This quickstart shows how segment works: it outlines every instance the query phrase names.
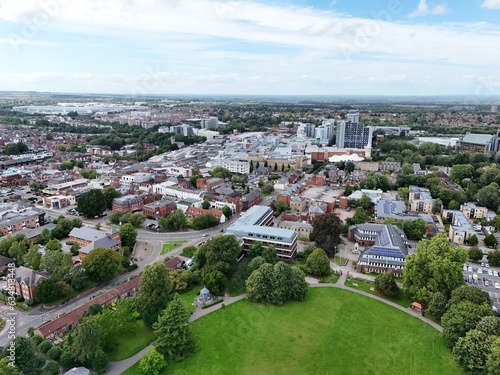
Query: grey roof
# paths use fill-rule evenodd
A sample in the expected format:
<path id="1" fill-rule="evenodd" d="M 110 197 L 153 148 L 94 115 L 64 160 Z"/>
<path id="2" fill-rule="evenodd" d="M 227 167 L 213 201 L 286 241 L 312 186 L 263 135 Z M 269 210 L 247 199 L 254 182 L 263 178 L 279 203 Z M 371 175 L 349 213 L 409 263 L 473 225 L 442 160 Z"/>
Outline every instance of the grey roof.
<path id="1" fill-rule="evenodd" d="M 461 144 L 462 143 L 467 143 L 479 145 L 486 145 L 492 141 L 493 135 L 487 134 L 480 134 L 468 133 L 460 139 Z"/>
<path id="2" fill-rule="evenodd" d="M 87 245 L 80 249 L 78 251 L 86 254 L 95 249 L 100 247 L 108 249 L 114 248 L 115 246 L 120 244 L 120 242 L 115 240 L 108 236 L 101 238 Z"/>
<path id="3" fill-rule="evenodd" d="M 400 266 L 404 265 L 406 256 L 408 255 L 406 244 L 406 237 L 403 231 L 399 227 L 392 225 L 379 225 L 382 227 L 375 236 L 375 244 L 362 252 L 359 257 L 359 261 L 369 262 L 370 259 L 374 257 L 383 257 L 384 263 L 389 265 L 391 264 Z M 356 227 L 359 227 L 363 224 L 361 224 Z"/>
<path id="4" fill-rule="evenodd" d="M 406 204 L 402 201 L 397 201 L 391 200 L 381 199 L 376 203 L 375 210 L 376 217 L 381 218 L 391 217 L 395 215 L 404 213 L 406 210 Z"/>
<path id="5" fill-rule="evenodd" d="M 90 375 L 90 370 L 84 367 L 76 367 L 74 368 L 73 368 L 64 373 L 63 375 Z"/>
<path id="6" fill-rule="evenodd" d="M 121 197 L 115 198 L 113 199 L 113 203 L 118 204 L 130 204 L 142 202 L 145 199 L 141 196 L 133 195 L 126 195 Z"/>
<path id="7" fill-rule="evenodd" d="M 17 268 L 16 271 L 15 276 L 16 274 L 16 280 L 19 284 L 24 281 L 28 286 L 32 286 L 36 284 L 40 278 L 48 279 L 47 278 L 47 277 L 33 270 L 33 269 L 21 266 L 21 267 Z"/>
<path id="8" fill-rule="evenodd" d="M 109 236 L 110 233 L 109 233 L 95 229 L 86 227 L 82 227 L 80 228 L 73 228 L 70 233 L 69 236 L 71 236 L 84 240 L 93 242 L 99 239 Z M 114 229 L 111 233 L 117 233 Z"/>
<path id="9" fill-rule="evenodd" d="M 248 194 L 244 194 L 242 197 L 242 200 L 248 201 L 252 201 L 256 199 L 262 195 L 262 191 L 259 189 L 252 189 Z"/>

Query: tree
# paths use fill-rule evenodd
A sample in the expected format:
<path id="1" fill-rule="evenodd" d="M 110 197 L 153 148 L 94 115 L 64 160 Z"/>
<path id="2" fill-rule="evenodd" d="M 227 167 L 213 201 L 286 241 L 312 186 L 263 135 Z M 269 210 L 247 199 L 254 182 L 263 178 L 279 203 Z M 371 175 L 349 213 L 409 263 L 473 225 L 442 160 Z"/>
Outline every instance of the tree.
<path id="1" fill-rule="evenodd" d="M 154 343 L 156 350 L 166 358 L 178 361 L 183 359 L 193 354 L 195 348 L 195 344 L 191 330 L 188 322 L 189 314 L 179 296 L 175 294 L 172 300 L 165 310 L 160 315 L 157 322 L 153 326 L 155 333 L 156 340 Z"/>
<path id="2" fill-rule="evenodd" d="M 205 200 L 202 203 L 202 208 L 206 210 L 207 209 L 209 209 L 211 205 L 209 201 Z"/>
<path id="3" fill-rule="evenodd" d="M 215 271 L 219 271 L 229 278 L 233 274 L 237 267 L 237 257 L 240 252 L 240 247 L 238 241 L 234 235 L 220 235 L 212 238 L 199 248 L 196 258 L 197 267 L 202 270 L 202 274 L 206 274 Z"/>
<path id="4" fill-rule="evenodd" d="M 257 241 L 250 245 L 248 255 L 251 258 L 262 256 L 262 252 L 264 248 L 262 243 L 263 242 Z"/>
<path id="5" fill-rule="evenodd" d="M 38 181 L 33 181 L 35 182 L 30 183 L 29 188 L 36 193 L 38 193 L 42 191 L 45 187 L 45 183 L 44 185 L 43 183 Z"/>
<path id="6" fill-rule="evenodd" d="M 493 316 L 486 316 L 481 319 L 477 325 L 476 328 L 478 330 L 492 336 L 500 336 L 500 321 L 497 317 Z"/>
<path id="7" fill-rule="evenodd" d="M 78 198 L 77 203 L 78 203 L 77 210 L 81 215 L 88 217 L 93 217 L 102 214 L 106 210 L 107 206 L 106 198 L 101 190 L 97 189 L 92 189 L 88 192 L 83 194 Z"/>
<path id="8" fill-rule="evenodd" d="M 74 290 L 79 291 L 84 289 L 88 283 L 88 278 L 87 274 L 85 270 L 81 264 L 78 264 L 73 266 L 67 275 L 65 275 L 64 279 Z"/>
<path id="9" fill-rule="evenodd" d="M 346 162 L 345 167 L 345 172 L 348 173 L 348 174 L 353 172 L 355 168 L 354 162 L 353 164 L 351 161 L 347 161 L 349 162 Z"/>
<path id="10" fill-rule="evenodd" d="M 428 313 L 432 316 L 438 320 L 440 320 L 443 315 L 446 311 L 447 304 L 447 300 L 445 296 L 440 292 L 435 292 L 429 302 L 427 310 Z"/>
<path id="11" fill-rule="evenodd" d="M 450 173 L 450 177 L 454 182 L 459 184 L 466 178 L 471 178 L 473 175 L 473 169 L 472 165 L 468 164 L 456 164 L 452 166 Z"/>
<path id="12" fill-rule="evenodd" d="M 403 281 L 404 287 L 413 298 L 427 303 L 435 292 L 441 292 L 447 299 L 451 294 L 452 290 L 463 284 L 463 278 L 462 271 L 463 265 L 467 259 L 467 255 L 465 250 L 459 247 L 452 247 L 445 235 L 439 235 L 428 240 L 422 240 L 416 253 L 408 256 L 407 255 L 405 268 L 403 274 Z"/>
<path id="13" fill-rule="evenodd" d="M 497 241 L 494 235 L 492 234 L 488 234 L 484 239 L 483 241 L 486 246 L 490 248 L 495 248 L 497 244 Z"/>
<path id="14" fill-rule="evenodd" d="M 316 276 L 326 276 L 331 272 L 330 263 L 329 259 L 324 250 L 317 248 L 307 257 L 306 264 L 306 271 L 310 274 Z"/>
<path id="15" fill-rule="evenodd" d="M 209 213 L 205 213 L 198 216 L 192 219 L 191 222 L 193 228 L 200 230 L 216 226 L 219 224 L 219 220 L 213 215 Z"/>
<path id="16" fill-rule="evenodd" d="M 145 220 L 146 218 L 145 216 L 139 213 L 133 213 L 135 214 L 131 214 L 128 218 L 128 223 L 129 223 L 135 228 L 136 228 L 140 227 Z"/>
<path id="17" fill-rule="evenodd" d="M 499 266 L 500 264 L 500 252 L 498 249 L 487 254 L 487 258 L 489 263 L 494 266 Z"/>
<path id="18" fill-rule="evenodd" d="M 340 243 L 340 238 L 341 230 L 343 225 L 340 219 L 333 213 L 326 213 L 315 217 L 313 221 L 313 229 L 310 235 L 309 239 L 315 242 L 317 246 L 321 248 L 330 256 L 334 256 L 336 252 L 338 244 Z"/>
<path id="19" fill-rule="evenodd" d="M 485 333 L 478 330 L 471 330 L 463 337 L 459 338 L 452 352 L 460 366 L 470 373 L 484 373 L 488 357 L 491 352 L 493 344 L 493 338 Z"/>
<path id="20" fill-rule="evenodd" d="M 123 247 L 124 246 L 131 248 L 135 245 L 137 236 L 137 231 L 132 224 L 128 223 L 127 223 L 120 225 L 120 236 Z"/>
<path id="21" fill-rule="evenodd" d="M 168 269 L 161 262 L 157 262 L 145 267 L 139 286 L 139 292 L 136 298 L 137 304 L 137 308 L 143 318 L 145 325 L 151 328 L 157 319 L 160 312 L 166 308 L 170 297 L 171 286 Z"/>
<path id="22" fill-rule="evenodd" d="M 17 367 L 22 374 L 27 375 L 40 375 L 41 369 L 45 362 L 44 360 L 36 354 L 34 345 L 32 341 L 25 337 L 17 336 L 14 341 L 15 352 L 15 356 L 14 362 Z M 8 372 L 9 375 L 12 373 Z"/>
<path id="23" fill-rule="evenodd" d="M 396 283 L 394 274 L 391 272 L 386 272 L 386 273 L 375 276 L 375 286 L 379 291 L 387 296 L 393 297 L 399 295 L 399 288 Z"/>
<path id="24" fill-rule="evenodd" d="M 479 242 L 479 241 L 476 235 L 474 233 L 468 240 L 468 244 L 471 246 L 477 246 Z M 471 250 L 473 249 L 469 249 L 469 259 L 473 260 L 472 259 L 470 256 L 471 254 Z M 481 254 L 481 258 L 477 260 L 480 260 L 482 257 L 482 252 Z M 476 247 L 475 249 L 477 249 Z"/>
<path id="25" fill-rule="evenodd" d="M 251 274 L 254 271 L 258 269 L 265 263 L 266 263 L 265 259 L 261 256 L 256 256 L 255 258 L 251 259 L 246 268 L 246 278 L 248 278 Z"/>
<path id="26" fill-rule="evenodd" d="M 166 366 L 166 362 L 163 356 L 154 348 L 151 348 L 148 352 L 139 362 L 139 368 L 142 374 L 147 375 L 159 375 L 162 369 Z"/>
<path id="27" fill-rule="evenodd" d="M 453 290 L 451 297 L 448 303 L 448 308 L 455 304 L 465 301 L 469 301 L 478 305 L 486 304 L 490 305 L 491 301 L 490 297 L 488 293 L 474 286 L 463 285 Z"/>
<path id="28" fill-rule="evenodd" d="M 218 271 L 214 271 L 209 273 L 204 274 L 203 279 L 203 284 L 208 288 L 211 293 L 215 295 L 219 295 L 222 290 L 227 286 L 228 281 L 226 276 L 222 272 Z"/>
<path id="29" fill-rule="evenodd" d="M 363 194 L 361 198 L 357 201 L 357 207 L 360 207 L 364 209 L 364 210 L 368 210 L 370 208 L 371 204 L 371 199 L 368 195 L 364 194 Z"/>
<path id="30" fill-rule="evenodd" d="M 492 311 L 490 306 L 486 304 L 479 305 L 469 301 L 464 301 L 451 305 L 450 307 L 443 316 L 441 320 L 441 325 L 443 328 L 443 336 L 448 343 L 449 347 L 453 347 L 459 338 L 465 336 L 468 331 L 475 328 L 478 323 L 483 317 L 492 315 Z"/>
<path id="31" fill-rule="evenodd" d="M 232 211 L 230 207 L 226 205 L 222 207 L 222 212 L 226 218 L 227 219 L 229 219 L 232 215 Z"/>
<path id="32" fill-rule="evenodd" d="M 277 253 L 276 249 L 273 245 L 269 245 L 269 246 L 263 248 L 262 252 L 262 256 L 264 259 L 266 263 L 275 264 L 277 259 Z"/>
<path id="33" fill-rule="evenodd" d="M 283 212 L 284 212 L 291 209 L 290 208 L 286 203 L 279 199 L 273 202 L 274 210 L 274 216 L 278 216 Z"/>
<path id="34" fill-rule="evenodd" d="M 177 230 L 186 225 L 187 221 L 187 219 L 183 211 L 179 209 L 167 216 L 166 229 Z"/>
<path id="35" fill-rule="evenodd" d="M 52 239 L 45 245 L 45 249 L 48 251 L 62 251 L 62 245 L 60 241 L 56 239 Z"/>
<path id="36" fill-rule="evenodd" d="M 355 212 L 353 216 L 352 220 L 354 224 L 361 224 L 366 222 L 367 220 L 367 211 L 360 207 L 358 207 Z"/>
<path id="37" fill-rule="evenodd" d="M 23 260 L 24 265 L 28 267 L 32 267 L 33 269 L 38 270 L 40 269 L 42 254 L 38 251 L 38 247 L 34 243 L 30 248 L 29 252 L 28 253 L 24 255 Z"/>
<path id="38" fill-rule="evenodd" d="M 493 342 L 491 348 L 490 354 L 489 354 L 487 359 L 486 366 L 488 371 L 488 375 L 500 375 L 500 338 L 496 338 Z"/>
<path id="39" fill-rule="evenodd" d="M 252 272 L 246 282 L 247 296 L 250 301 L 261 302 L 278 305 L 281 305 L 290 300 L 302 301 L 307 294 L 308 286 L 303 273 L 300 269 L 291 266 L 282 262 L 278 262 L 274 266 L 268 263 L 264 263 L 260 268 Z"/>
<path id="40" fill-rule="evenodd" d="M 232 174 L 228 169 L 224 168 L 219 166 L 220 167 L 216 167 L 211 171 L 209 173 L 211 176 L 225 179 L 226 178 L 231 178 Z"/>
<path id="41" fill-rule="evenodd" d="M 42 257 L 40 267 L 45 270 L 51 275 L 58 278 L 61 278 L 69 272 L 73 265 L 72 261 L 72 257 L 70 253 L 63 253 L 60 251 L 47 251 Z"/>
<path id="42" fill-rule="evenodd" d="M 496 211 L 500 204 L 500 200 L 499 185 L 494 182 L 489 185 L 482 188 L 477 192 L 477 200 L 479 205 L 482 206 L 487 207 L 488 209 Z"/>
<path id="43" fill-rule="evenodd" d="M 122 257 L 118 252 L 113 249 L 108 249 L 100 247 L 92 250 L 83 258 L 82 265 L 92 280 L 99 281 L 103 281 L 112 279 L 117 274 L 120 272 L 122 265 Z"/>
<path id="44" fill-rule="evenodd" d="M 403 229 L 408 238 L 416 240 L 421 240 L 427 231 L 428 230 L 428 226 L 423 219 L 419 218 L 415 220 L 408 220 L 403 222 Z"/>
<path id="45" fill-rule="evenodd" d="M 75 330 L 70 345 L 70 349 L 71 353 L 76 360 L 76 361 L 94 369 L 99 373 L 103 373 L 106 368 L 108 362 L 107 357 L 102 348 L 100 341 L 99 328 L 92 317 L 81 319 Z"/>
<path id="46" fill-rule="evenodd" d="M 262 187 L 262 193 L 265 194 L 271 194 L 274 190 L 274 186 L 273 184 L 268 182 L 269 183 L 265 183 Z"/>
<path id="47" fill-rule="evenodd" d="M 54 301 L 62 297 L 61 291 L 56 280 L 52 278 L 42 280 L 38 286 L 35 291 L 35 296 L 34 294 L 35 301 L 42 303 L 49 303 Z"/>
<path id="48" fill-rule="evenodd" d="M 111 210 L 112 206 L 113 199 L 117 198 L 121 196 L 120 192 L 115 189 L 114 187 L 110 186 L 103 189 L 102 192 L 104 196 L 106 201 L 106 205 L 109 210 L 110 208 Z"/>
<path id="49" fill-rule="evenodd" d="M 10 359 L 7 357 L 3 357 L 5 358 L 0 359 L 0 375 L 23 375 L 19 370 L 16 365 L 11 363 Z"/>

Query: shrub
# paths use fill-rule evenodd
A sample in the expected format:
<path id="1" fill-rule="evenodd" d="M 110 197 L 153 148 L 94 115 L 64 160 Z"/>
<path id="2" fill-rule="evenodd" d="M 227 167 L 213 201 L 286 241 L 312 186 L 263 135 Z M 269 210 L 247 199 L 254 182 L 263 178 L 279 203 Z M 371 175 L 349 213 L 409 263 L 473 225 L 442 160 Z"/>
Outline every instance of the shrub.
<path id="1" fill-rule="evenodd" d="M 59 365 L 57 362 L 53 361 L 49 361 L 43 369 L 41 373 L 41 375 L 58 375 L 60 374 L 60 370 Z"/>
<path id="2" fill-rule="evenodd" d="M 25 301 L 24 297 L 20 296 L 16 297 L 16 302 L 19 302 L 20 303 Z"/>
<path id="3" fill-rule="evenodd" d="M 44 338 L 42 336 L 38 335 L 35 335 L 31 337 L 30 339 L 37 347 L 43 340 L 44 342 Z"/>
<path id="4" fill-rule="evenodd" d="M 44 340 L 37 346 L 38 350 L 42 353 L 47 353 L 52 347 L 53 346 L 51 342 L 47 340 Z"/>
<path id="5" fill-rule="evenodd" d="M 61 347 L 57 346 L 52 346 L 48 351 L 47 353 L 47 357 L 54 360 L 59 360 L 62 351 Z"/>

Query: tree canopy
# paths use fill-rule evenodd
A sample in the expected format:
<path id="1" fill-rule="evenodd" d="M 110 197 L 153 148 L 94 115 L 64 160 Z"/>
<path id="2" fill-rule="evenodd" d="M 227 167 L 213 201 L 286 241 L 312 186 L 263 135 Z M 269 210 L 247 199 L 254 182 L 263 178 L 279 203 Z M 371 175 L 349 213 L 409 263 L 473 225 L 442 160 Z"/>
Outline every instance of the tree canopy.
<path id="1" fill-rule="evenodd" d="M 103 193 L 100 189 L 92 189 L 88 192 L 83 194 L 79 197 L 77 201 L 78 205 L 76 209 L 82 215 L 88 217 L 93 217 L 102 214 L 106 210 L 107 206 L 106 198 Z"/>
<path id="2" fill-rule="evenodd" d="M 326 276 L 331 272 L 330 263 L 329 259 L 324 250 L 320 249 L 321 248 L 317 248 L 307 257 L 306 264 L 306 271 L 310 274 L 316 276 Z"/>
<path id="3" fill-rule="evenodd" d="M 428 240 L 421 241 L 416 253 L 408 256 L 406 259 L 406 264 L 403 274 L 403 282 L 405 289 L 409 292 L 412 297 L 424 302 L 428 302 L 434 293 L 440 292 L 447 298 L 449 298 L 453 290 L 464 283 L 462 272 L 463 265 L 467 259 L 467 254 L 465 250 L 459 247 L 452 247 L 445 235 L 439 235 Z"/>
<path id="4" fill-rule="evenodd" d="M 215 271 L 219 271 L 229 278 L 233 274 L 237 267 L 237 257 L 241 250 L 238 241 L 234 235 L 220 235 L 212 238 L 200 247 L 195 257 L 195 266 L 205 274 Z"/>
<path id="5" fill-rule="evenodd" d="M 335 255 L 340 239 L 341 230 L 343 225 L 339 217 L 332 213 L 327 213 L 316 216 L 313 221 L 313 229 L 310 235 L 309 239 L 315 242 L 317 246 L 321 248 L 330 256 Z"/>
<path id="6" fill-rule="evenodd" d="M 141 315 L 145 323 L 148 327 L 152 327 L 156 321 L 160 312 L 166 308 L 170 298 L 171 284 L 168 270 L 162 262 L 157 262 L 150 265 L 146 266 L 140 280 L 139 288 L 139 292 L 136 298 L 137 304 L 137 308 Z"/>
<path id="7" fill-rule="evenodd" d="M 82 265 L 91 279 L 98 281 L 104 281 L 112 278 L 121 271 L 122 263 L 122 255 L 113 249 L 107 249 L 102 247 L 100 248 L 96 248 L 92 250 L 83 258 Z"/>

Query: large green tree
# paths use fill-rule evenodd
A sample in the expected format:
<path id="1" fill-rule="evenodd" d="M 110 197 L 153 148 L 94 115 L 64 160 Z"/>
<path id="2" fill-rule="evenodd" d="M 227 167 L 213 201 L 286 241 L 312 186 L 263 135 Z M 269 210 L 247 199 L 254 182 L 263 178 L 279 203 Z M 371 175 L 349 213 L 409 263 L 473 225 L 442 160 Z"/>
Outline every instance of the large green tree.
<path id="1" fill-rule="evenodd" d="M 208 228 L 216 226 L 219 224 L 219 220 L 213 215 L 209 213 L 206 213 L 199 215 L 191 220 L 192 227 L 199 230 Z"/>
<path id="2" fill-rule="evenodd" d="M 139 368 L 142 374 L 147 375 L 159 375 L 162 369 L 166 366 L 166 362 L 164 357 L 154 348 L 151 348 L 148 352 L 139 362 Z"/>
<path id="3" fill-rule="evenodd" d="M 315 217 L 313 221 L 313 229 L 310 235 L 310 240 L 315 242 L 317 246 L 323 249 L 330 256 L 335 255 L 340 239 L 341 230 L 343 225 L 338 216 L 333 213 L 326 213 Z"/>
<path id="4" fill-rule="evenodd" d="M 98 281 L 104 281 L 112 278 L 121 271 L 122 263 L 122 255 L 113 249 L 100 248 L 96 248 L 83 258 L 82 264 L 91 279 Z"/>
<path id="5" fill-rule="evenodd" d="M 70 351 L 72 355 L 77 362 L 93 369 L 97 372 L 102 374 L 105 370 L 108 362 L 107 357 L 102 348 L 100 341 L 99 328 L 92 316 L 81 320 L 77 326 L 71 338 L 70 345 Z"/>
<path id="6" fill-rule="evenodd" d="M 165 358 L 179 361 L 193 354 L 195 347 L 194 339 L 188 322 L 189 314 L 180 298 L 178 294 L 174 294 L 173 298 L 167 307 L 159 316 L 157 321 L 153 326 L 156 338 L 154 345 L 159 353 L 164 355 Z"/>
<path id="7" fill-rule="evenodd" d="M 399 293 L 399 289 L 395 280 L 395 275 L 391 272 L 386 272 L 375 277 L 375 286 L 379 291 L 387 296 L 397 296 Z"/>
<path id="8" fill-rule="evenodd" d="M 73 265 L 72 261 L 72 257 L 70 253 L 65 253 L 55 250 L 57 251 L 48 251 L 43 255 L 41 259 L 41 263 L 40 267 L 45 270 L 51 275 L 58 278 L 62 278 L 69 272 Z"/>
<path id="9" fill-rule="evenodd" d="M 454 304 L 457 304 L 464 301 L 469 301 L 478 305 L 485 304 L 491 305 L 491 301 L 490 297 L 488 293 L 474 286 L 462 285 L 452 291 L 450 300 L 448 302 L 449 307 Z"/>
<path id="10" fill-rule="evenodd" d="M 195 257 L 196 263 L 196 267 L 202 270 L 203 274 L 210 273 L 214 271 L 219 271 L 229 278 L 235 271 L 237 267 L 237 257 L 241 250 L 239 243 L 235 236 L 231 235 L 220 235 L 212 238 L 200 247 Z"/>
<path id="11" fill-rule="evenodd" d="M 468 257 L 471 261 L 475 262 L 479 262 L 483 257 L 483 252 L 479 248 L 474 246 L 469 249 L 468 250 Z"/>
<path id="12" fill-rule="evenodd" d="M 324 250 L 320 249 L 321 248 L 317 248 L 307 257 L 306 264 L 306 271 L 310 274 L 316 276 L 326 276 L 331 272 L 330 263 L 329 259 Z"/>
<path id="13" fill-rule="evenodd" d="M 264 263 L 260 268 L 252 272 L 246 282 L 247 296 L 251 301 L 268 303 L 270 304 L 281 305 L 290 300 L 303 301 L 307 293 L 308 286 L 303 273 L 300 269 L 291 266 L 282 262 L 278 262 L 274 266 L 268 263 Z"/>
<path id="14" fill-rule="evenodd" d="M 120 225 L 120 236 L 123 247 L 124 246 L 131 248 L 133 248 L 136 242 L 137 235 L 138 233 L 137 231 L 132 224 L 128 223 L 127 223 Z"/>
<path id="15" fill-rule="evenodd" d="M 446 236 L 439 235 L 428 240 L 421 241 L 416 253 L 408 256 L 406 260 L 406 264 L 403 274 L 403 282 L 405 290 L 414 298 L 427 303 L 435 292 L 440 292 L 448 299 L 452 292 L 457 287 L 464 283 L 462 271 L 463 265 L 467 259 L 467 254 L 465 250 L 459 247 L 453 247 L 449 242 Z"/>
<path id="16" fill-rule="evenodd" d="M 104 196 L 106 201 L 106 205 L 108 209 L 111 209 L 112 207 L 112 203 L 113 199 L 117 198 L 121 196 L 120 192 L 119 192 L 113 187 L 110 186 L 103 189 L 102 192 Z"/>
<path id="17" fill-rule="evenodd" d="M 494 182 L 489 185 L 482 188 L 477 192 L 477 200 L 479 205 L 486 207 L 490 210 L 497 211 L 500 204 L 500 189 L 498 184 Z"/>
<path id="18" fill-rule="evenodd" d="M 82 215 L 88 217 L 93 217 L 102 214 L 106 210 L 107 206 L 107 202 L 102 190 L 98 189 L 91 189 L 90 191 L 81 195 L 77 200 L 78 205 L 76 210 Z"/>
<path id="19" fill-rule="evenodd" d="M 492 315 L 492 310 L 490 305 L 484 304 L 479 305 L 469 301 L 465 301 L 451 305 L 450 307 L 443 316 L 441 320 L 441 324 L 443 328 L 443 336 L 451 349 L 460 337 L 464 337 L 468 331 L 475 328 L 478 323 L 483 317 Z"/>
<path id="20" fill-rule="evenodd" d="M 45 362 L 45 360 L 36 354 L 34 343 L 29 339 L 25 337 L 17 336 L 14 341 L 15 352 L 15 356 L 14 362 L 18 369 L 25 375 L 40 375 L 41 369 Z M 10 371 L 8 374 L 10 375 Z"/>
<path id="21" fill-rule="evenodd" d="M 183 211 L 181 210 L 176 210 L 176 211 L 170 214 L 166 217 L 166 220 L 162 229 L 166 229 L 177 230 L 181 228 L 186 225 L 187 221 L 187 219 Z"/>
<path id="22" fill-rule="evenodd" d="M 490 248 L 495 248 L 497 244 L 497 242 L 496 237 L 492 234 L 488 234 L 484 239 L 483 241 L 486 246 Z"/>
<path id="23" fill-rule="evenodd" d="M 157 262 L 150 265 L 146 266 L 140 280 L 139 288 L 139 292 L 136 298 L 137 304 L 137 308 L 141 315 L 145 323 L 148 327 L 152 327 L 156 321 L 160 312 L 166 308 L 170 298 L 171 284 L 168 270 L 162 262 Z"/>
<path id="24" fill-rule="evenodd" d="M 478 330 L 472 330 L 467 332 L 465 336 L 458 339 L 453 349 L 453 354 L 460 365 L 463 368 L 469 373 L 478 374 L 485 373 L 487 359 L 492 350 L 493 342 L 493 337 L 485 333 Z"/>
<path id="25" fill-rule="evenodd" d="M 446 311 L 447 305 L 447 300 L 445 296 L 441 293 L 439 292 L 435 292 L 437 293 L 434 293 L 428 304 L 427 313 L 429 314 L 438 320 L 440 320 L 443 315 Z"/>
<path id="26" fill-rule="evenodd" d="M 500 375 L 500 337 L 497 337 L 493 342 L 487 359 L 486 366 L 488 371 L 488 375 Z"/>
<path id="27" fill-rule="evenodd" d="M 487 258 L 489 263 L 494 266 L 500 266 L 500 251 L 498 250 L 494 250 L 496 251 L 492 251 L 487 254 Z"/>

